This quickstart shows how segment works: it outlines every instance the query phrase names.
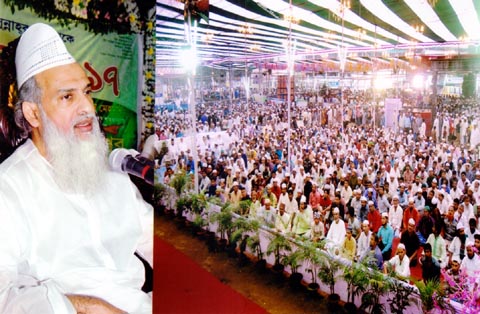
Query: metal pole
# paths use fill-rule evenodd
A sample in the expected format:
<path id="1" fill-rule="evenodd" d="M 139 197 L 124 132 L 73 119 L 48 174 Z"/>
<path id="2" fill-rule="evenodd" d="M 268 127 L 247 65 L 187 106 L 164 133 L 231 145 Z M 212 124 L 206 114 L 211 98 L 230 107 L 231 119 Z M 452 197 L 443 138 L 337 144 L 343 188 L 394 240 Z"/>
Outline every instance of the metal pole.
<path id="1" fill-rule="evenodd" d="M 187 78 L 189 90 L 189 108 L 191 116 L 192 127 L 192 131 L 191 133 L 193 146 L 192 149 L 194 164 L 194 193 L 198 193 L 199 186 L 198 185 L 198 173 L 199 171 L 197 146 L 196 135 L 197 137 L 196 124 L 196 117 L 195 94 L 194 80 L 195 72 L 195 64 L 192 69 L 188 69 L 188 74 Z M 189 44 L 190 48 L 193 53 L 196 53 L 196 20 L 195 23 L 195 32 L 193 36 L 191 30 L 191 14 L 190 10 L 187 10 L 187 41 Z"/>
<path id="2" fill-rule="evenodd" d="M 290 164 L 291 156 L 291 98 L 291 76 L 294 70 L 292 57 L 291 52 L 291 24 L 293 16 L 292 15 L 292 0 L 290 0 L 290 10 L 289 25 L 289 29 L 287 49 L 288 61 L 287 59 L 288 64 L 287 69 L 287 95 L 288 119 L 287 124 L 288 122 L 287 129 L 287 165 L 288 171 L 291 172 L 291 162 Z"/>

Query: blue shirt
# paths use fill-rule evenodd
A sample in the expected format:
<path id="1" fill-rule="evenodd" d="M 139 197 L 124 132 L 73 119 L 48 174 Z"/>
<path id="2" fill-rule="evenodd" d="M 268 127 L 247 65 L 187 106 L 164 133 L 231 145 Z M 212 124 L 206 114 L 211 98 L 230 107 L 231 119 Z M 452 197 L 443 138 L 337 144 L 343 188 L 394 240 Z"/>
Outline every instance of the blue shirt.
<path id="1" fill-rule="evenodd" d="M 377 234 L 379 238 L 381 238 L 384 245 L 384 247 L 382 251 L 383 254 L 392 248 L 392 246 L 394 234 L 393 228 L 387 223 L 385 228 L 383 224 L 379 229 Z"/>

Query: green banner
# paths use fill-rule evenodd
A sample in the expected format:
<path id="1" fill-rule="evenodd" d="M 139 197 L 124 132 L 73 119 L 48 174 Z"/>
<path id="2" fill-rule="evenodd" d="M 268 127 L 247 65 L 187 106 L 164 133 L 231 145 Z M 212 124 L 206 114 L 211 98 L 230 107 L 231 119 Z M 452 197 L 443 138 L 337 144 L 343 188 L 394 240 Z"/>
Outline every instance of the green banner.
<path id="1" fill-rule="evenodd" d="M 136 148 L 137 124 L 136 120 L 138 84 L 138 60 L 139 48 L 137 35 L 121 35 L 114 33 L 105 35 L 89 33 L 83 26 L 73 23 L 66 28 L 62 27 L 54 20 L 47 21 L 37 16 L 28 9 L 15 11 L 15 14 L 0 0 L 0 50 L 11 41 L 17 38 L 31 25 L 38 22 L 43 22 L 49 24 L 59 32 L 69 51 L 73 56 L 84 68 L 92 83 L 93 97 L 99 116 L 112 149 L 119 147 Z"/>

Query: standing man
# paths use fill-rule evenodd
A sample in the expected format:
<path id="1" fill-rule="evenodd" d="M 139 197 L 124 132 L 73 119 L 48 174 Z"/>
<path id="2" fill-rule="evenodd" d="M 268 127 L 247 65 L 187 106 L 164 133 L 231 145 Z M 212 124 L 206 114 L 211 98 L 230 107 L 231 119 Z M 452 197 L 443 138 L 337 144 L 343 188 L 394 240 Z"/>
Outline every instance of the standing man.
<path id="1" fill-rule="evenodd" d="M 2 220 L 0 258 L 0 313 L 114 313 L 152 313 L 151 297 L 140 289 L 145 281 L 143 263 L 134 255 L 135 251 L 152 263 L 153 257 L 153 210 L 140 197 L 139 192 L 126 175 L 109 170 L 107 159 L 108 146 L 99 126 L 91 96 L 92 86 L 83 69 L 68 52 L 58 33 L 48 25 L 38 23 L 31 26 L 24 32 L 18 44 L 15 58 L 18 92 L 15 114 L 17 127 L 24 133 L 24 141 L 9 158 L 0 165 L 0 216 Z"/>
<path id="2" fill-rule="evenodd" d="M 398 195 L 394 195 L 392 199 L 392 203 L 393 203 L 388 212 L 391 223 L 392 228 L 394 229 L 394 233 L 395 237 L 400 237 L 400 232 L 402 231 L 403 215 L 403 210 L 399 204 L 399 199 Z"/>

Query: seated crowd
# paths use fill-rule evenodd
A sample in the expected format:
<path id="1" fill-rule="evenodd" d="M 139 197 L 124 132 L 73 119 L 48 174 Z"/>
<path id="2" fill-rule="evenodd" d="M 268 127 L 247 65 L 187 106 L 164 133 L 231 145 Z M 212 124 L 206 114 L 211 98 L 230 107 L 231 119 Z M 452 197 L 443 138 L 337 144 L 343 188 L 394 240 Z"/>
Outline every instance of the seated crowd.
<path id="1" fill-rule="evenodd" d="M 235 115 L 223 141 L 198 146 L 198 165 L 192 161 L 192 155 L 172 146 L 170 155 L 166 162 L 165 183 L 178 168 L 192 173 L 198 169 L 199 189 L 205 193 L 233 203 L 249 200 L 249 210 L 240 214 L 256 218 L 280 232 L 317 241 L 326 239 L 328 252 L 357 262 L 370 253 L 374 253 L 378 268 L 389 274 L 393 269 L 397 277 L 409 280 L 412 267 L 421 266 L 423 280 L 441 279 L 441 269 L 458 279 L 460 273 L 473 278 L 480 278 L 480 224 L 478 206 L 480 202 L 480 162 L 476 148 L 465 144 L 468 140 L 455 141 L 423 135 L 417 132 L 413 134 L 408 126 L 399 130 L 370 127 L 354 122 L 342 125 L 314 113 L 316 109 L 312 109 L 308 118 L 293 109 L 295 118 L 289 130 L 280 126 L 287 118 L 273 104 L 266 108 L 259 104 L 259 116 L 241 119 Z M 477 118 L 470 122 L 476 128 Z M 291 143 L 288 148 L 287 137 Z"/>

